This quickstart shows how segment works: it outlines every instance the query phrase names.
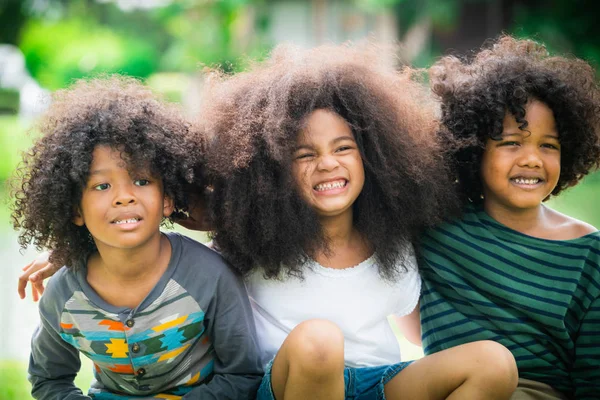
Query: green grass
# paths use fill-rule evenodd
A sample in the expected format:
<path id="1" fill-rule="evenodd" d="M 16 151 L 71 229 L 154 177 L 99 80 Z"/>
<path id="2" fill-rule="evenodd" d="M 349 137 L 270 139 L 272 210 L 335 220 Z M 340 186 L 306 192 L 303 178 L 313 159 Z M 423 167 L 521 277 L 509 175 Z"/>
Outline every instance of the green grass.
<path id="1" fill-rule="evenodd" d="M 0 361 L 0 399 L 7 400 L 28 400 L 32 398 L 29 393 L 30 385 L 27 380 L 26 371 L 26 365 L 24 362 Z"/>
<path id="2" fill-rule="evenodd" d="M 30 394 L 31 386 L 27 379 L 27 362 L 19 361 L 2 360 L 0 363 L 0 400 L 33 400 Z M 93 377 L 93 366 L 89 359 L 82 357 L 82 366 L 80 371 L 75 380 L 75 384 L 86 394 Z"/>

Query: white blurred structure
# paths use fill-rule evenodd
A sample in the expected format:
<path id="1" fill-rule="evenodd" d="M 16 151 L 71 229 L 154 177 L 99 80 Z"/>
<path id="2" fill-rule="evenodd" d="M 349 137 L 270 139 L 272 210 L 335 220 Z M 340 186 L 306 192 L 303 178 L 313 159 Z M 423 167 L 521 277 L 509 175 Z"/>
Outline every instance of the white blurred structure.
<path id="1" fill-rule="evenodd" d="M 0 44 L 0 88 L 12 89 L 19 92 L 19 116 L 27 118 L 33 117 L 44 111 L 47 107 L 49 103 L 49 92 L 41 87 L 31 76 L 26 68 L 25 59 L 22 53 L 16 46 L 5 44 Z"/>

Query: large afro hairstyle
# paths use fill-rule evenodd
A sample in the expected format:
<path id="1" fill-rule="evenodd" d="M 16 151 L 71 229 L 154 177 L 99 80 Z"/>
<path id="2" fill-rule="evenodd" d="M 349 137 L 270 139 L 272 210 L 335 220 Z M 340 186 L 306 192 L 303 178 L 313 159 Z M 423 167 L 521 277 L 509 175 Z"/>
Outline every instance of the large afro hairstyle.
<path id="1" fill-rule="evenodd" d="M 161 101 L 146 86 L 131 78 L 113 76 L 78 81 L 71 88 L 56 92 L 49 109 L 36 127 L 41 136 L 23 157 L 11 184 L 14 201 L 12 219 L 15 228 L 20 229 L 19 242 L 23 247 L 33 243 L 38 249 L 51 249 L 50 261 L 56 265 L 65 265 L 77 268 L 85 263 L 89 255 L 97 249 L 86 227 L 77 226 L 72 222 L 89 175 L 93 152 L 96 146 L 106 145 L 120 152 L 129 171 L 148 169 L 162 180 L 165 193 L 175 201 L 175 216 L 186 211 L 188 185 L 199 175 L 203 152 L 202 140 L 176 108 Z"/>
<path id="2" fill-rule="evenodd" d="M 233 76 L 215 73 L 208 79 L 201 116 L 208 140 L 207 165 L 213 186 L 210 208 L 214 225 L 213 240 L 224 256 L 243 274 L 260 268 L 265 277 L 282 279 L 286 276 L 301 276 L 305 263 L 319 251 L 329 251 L 328 242 L 315 211 L 302 199 L 292 175 L 292 157 L 298 134 L 305 125 L 307 117 L 316 109 L 330 110 L 344 118 L 351 128 L 362 156 L 365 172 L 364 188 L 353 206 L 354 225 L 374 249 L 381 276 L 389 279 L 405 270 L 404 259 L 411 242 L 415 241 L 423 229 L 439 223 L 455 209 L 455 195 L 437 142 L 435 112 L 423 84 L 414 79 L 411 70 L 397 71 L 393 65 L 395 59 L 393 49 L 367 44 L 338 46 L 327 45 L 306 51 L 290 45 L 278 46 L 266 61 L 255 64 L 247 71 Z"/>
<path id="3" fill-rule="evenodd" d="M 600 160 L 600 91 L 594 70 L 587 62 L 575 58 L 551 56 L 544 46 L 531 40 L 520 40 L 504 35 L 481 50 L 470 59 L 445 56 L 430 68 L 431 88 L 441 103 L 441 135 L 447 139 L 450 159 L 463 201 L 482 202 L 481 162 L 487 139 L 500 140 L 506 113 L 512 114 L 523 130 L 527 130 L 525 107 L 530 100 L 542 101 L 552 110 L 556 121 L 561 147 L 561 171 L 559 180 L 551 195 L 556 195 L 566 188 L 575 185 L 587 174 L 598 167 Z"/>

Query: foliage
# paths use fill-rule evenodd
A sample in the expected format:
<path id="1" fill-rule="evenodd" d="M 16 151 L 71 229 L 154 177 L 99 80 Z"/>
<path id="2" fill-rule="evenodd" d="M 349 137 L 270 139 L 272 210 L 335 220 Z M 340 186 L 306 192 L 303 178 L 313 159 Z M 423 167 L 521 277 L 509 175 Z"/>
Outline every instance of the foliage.
<path id="1" fill-rule="evenodd" d="M 600 35 L 600 26 L 597 22 L 597 13 L 592 10 L 597 10 L 597 0 L 538 0 L 529 3 L 527 7 L 522 5 L 516 9 L 514 25 L 512 31 L 519 36 L 532 37 L 538 39 L 546 44 L 552 50 L 560 52 L 568 52 L 595 64 L 596 68 L 600 67 L 600 47 L 597 39 Z"/>
<path id="2" fill-rule="evenodd" d="M 21 0 L 4 0 L 0 2 L 0 43 L 6 43 L 16 45 L 18 41 L 19 33 L 22 26 L 25 22 L 27 17 L 23 12 L 23 4 Z"/>
<path id="3" fill-rule="evenodd" d="M 12 172 L 21 159 L 21 152 L 28 148 L 31 142 L 30 138 L 26 133 L 28 125 L 17 119 L 17 116 L 4 115 L 0 115 L 0 182 L 4 181 L 11 176 Z"/>
<path id="4" fill-rule="evenodd" d="M 196 72 L 200 65 L 218 66 L 227 71 L 239 70 L 245 64 L 242 55 L 251 57 L 260 56 L 266 51 L 268 43 L 266 32 L 268 25 L 266 0 L 206 0 L 201 2 L 189 0 L 174 1 L 165 6 L 144 10 L 124 11 L 110 1 L 82 0 L 71 2 L 63 0 L 27 1 L 5 0 L 9 6 L 0 5 L 0 23 L 13 18 L 10 31 L 0 28 L 0 42 L 10 41 L 12 37 L 19 37 L 18 45 L 25 54 L 28 70 L 45 88 L 56 89 L 66 86 L 74 79 L 104 72 L 117 72 L 144 78 L 155 72 Z"/>
<path id="5" fill-rule="evenodd" d="M 267 47 L 267 40 L 265 34 L 267 26 L 264 15 L 265 7 L 264 1 L 236 0 L 217 0 L 200 2 L 175 2 L 164 8 L 155 10 L 155 17 L 165 28 L 167 32 L 173 39 L 162 58 L 160 68 L 164 71 L 196 71 L 199 65 L 219 66 L 226 71 L 237 71 L 244 62 L 239 57 L 260 55 Z"/>
<path id="6" fill-rule="evenodd" d="M 55 22 L 51 22 L 40 20 L 30 20 L 24 30 L 20 46 L 25 56 L 27 66 L 32 75 L 45 87 L 55 89 L 67 86 L 75 79 L 104 72 L 117 72 L 138 77 L 147 77 L 156 69 L 157 57 L 156 51 L 151 44 L 134 37 L 127 37 L 118 34 L 105 27 L 98 25 L 94 20 L 75 19 Z"/>
<path id="7" fill-rule="evenodd" d="M 18 90 L 5 88 L 0 88 L 0 115 L 3 113 L 17 113 L 19 109 L 20 94 Z"/>

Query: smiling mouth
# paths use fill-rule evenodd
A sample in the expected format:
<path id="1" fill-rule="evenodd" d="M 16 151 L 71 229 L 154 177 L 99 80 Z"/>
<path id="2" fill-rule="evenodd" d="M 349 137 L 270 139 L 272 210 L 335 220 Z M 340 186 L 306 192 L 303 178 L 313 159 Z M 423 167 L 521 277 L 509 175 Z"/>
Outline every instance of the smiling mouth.
<path id="1" fill-rule="evenodd" d="M 116 220 L 111 223 L 119 225 L 122 224 L 136 223 L 140 221 L 142 219 L 138 218 L 128 218 L 130 219 Z"/>
<path id="2" fill-rule="evenodd" d="M 347 180 L 343 179 L 341 180 L 331 182 L 323 183 L 314 186 L 313 189 L 318 192 L 329 190 L 342 188 L 346 186 L 348 182 Z"/>
<path id="3" fill-rule="evenodd" d="M 515 178 L 510 178 L 512 179 L 510 180 L 519 185 L 528 185 L 533 186 L 543 182 L 543 180 L 539 178 L 531 178 L 517 177 Z"/>

